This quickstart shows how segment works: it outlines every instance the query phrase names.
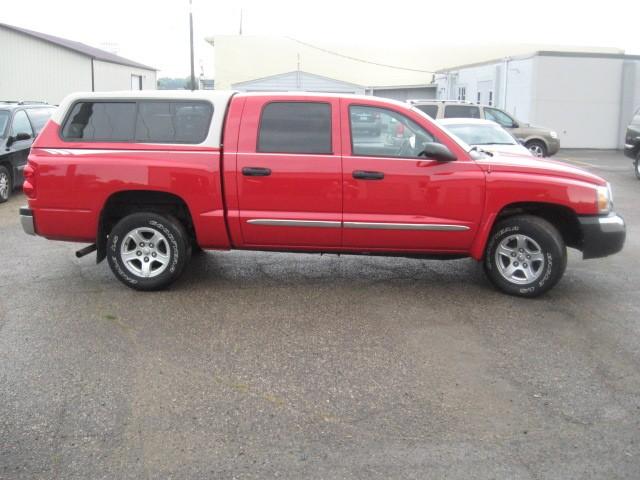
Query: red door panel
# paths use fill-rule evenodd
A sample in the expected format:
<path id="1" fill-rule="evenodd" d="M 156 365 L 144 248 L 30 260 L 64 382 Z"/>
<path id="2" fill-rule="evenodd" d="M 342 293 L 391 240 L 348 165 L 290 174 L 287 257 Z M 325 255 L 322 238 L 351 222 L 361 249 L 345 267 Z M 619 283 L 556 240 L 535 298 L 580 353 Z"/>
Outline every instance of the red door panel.
<path id="1" fill-rule="evenodd" d="M 357 122 L 359 117 L 350 115 L 349 106 L 358 101 L 342 100 L 343 164 L 343 187 L 344 195 L 343 218 L 343 247 L 357 249 L 436 252 L 463 252 L 468 250 L 475 235 L 484 204 L 484 172 L 455 145 L 448 145 L 460 158 L 456 162 L 440 162 L 429 159 L 406 156 L 398 157 L 384 157 L 385 150 L 396 155 L 402 150 L 404 130 L 395 123 L 386 122 L 383 113 L 380 129 L 382 133 L 379 138 L 374 131 L 368 147 L 362 149 L 378 155 L 352 155 L 350 116 Z M 438 141 L 446 144 L 451 141 L 430 125 L 416 113 L 410 119 L 425 129 Z M 353 172 L 365 171 L 378 174 L 369 179 Z M 413 112 L 396 111 L 406 116 Z M 397 147 L 392 146 L 397 139 Z"/>
<path id="2" fill-rule="evenodd" d="M 339 116 L 339 101 L 335 99 L 322 99 L 318 97 L 256 97 L 247 97 L 243 114 L 238 148 L 236 174 L 239 221 L 244 247 L 259 247 L 312 249 L 312 247 L 339 247 L 341 243 L 342 197 Z M 320 102 L 331 105 L 331 154 L 263 153 L 257 151 L 258 135 L 261 113 L 267 104 L 278 102 Z"/>

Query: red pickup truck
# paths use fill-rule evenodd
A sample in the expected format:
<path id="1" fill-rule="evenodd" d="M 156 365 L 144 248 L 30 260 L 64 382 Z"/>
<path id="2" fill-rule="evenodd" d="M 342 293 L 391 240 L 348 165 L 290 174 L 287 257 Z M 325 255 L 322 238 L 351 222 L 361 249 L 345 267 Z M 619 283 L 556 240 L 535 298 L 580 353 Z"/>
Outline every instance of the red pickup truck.
<path id="1" fill-rule="evenodd" d="M 81 256 L 97 249 L 97 262 L 107 258 L 114 275 L 128 286 L 145 291 L 166 287 L 180 275 L 194 249 L 236 249 L 302 252 L 324 252 L 438 258 L 471 257 L 482 262 L 489 279 L 505 293 L 529 297 L 539 295 L 553 286 L 563 275 L 567 261 L 566 246 L 581 250 L 585 259 L 618 253 L 625 241 L 625 222 L 612 211 L 611 189 L 604 179 L 566 164 L 514 155 L 493 155 L 465 145 L 411 105 L 374 97 L 308 93 L 162 92 L 76 93 L 66 98 L 33 144 L 23 186 L 29 205 L 19 210 L 24 231 L 51 239 L 92 243 L 76 254 Z"/>

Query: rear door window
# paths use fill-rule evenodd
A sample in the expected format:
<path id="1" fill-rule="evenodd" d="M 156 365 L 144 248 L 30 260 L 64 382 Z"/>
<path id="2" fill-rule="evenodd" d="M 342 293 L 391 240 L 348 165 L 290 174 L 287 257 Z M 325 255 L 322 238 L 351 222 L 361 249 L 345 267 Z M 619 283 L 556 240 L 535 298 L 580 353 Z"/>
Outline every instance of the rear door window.
<path id="1" fill-rule="evenodd" d="M 213 111 L 212 104 L 204 101 L 169 101 L 141 100 L 128 102 L 109 102 L 105 101 L 89 102 L 80 102 L 75 105 L 66 119 L 62 132 L 63 139 L 79 141 L 98 141 L 185 144 L 201 144 L 207 137 Z"/>
<path id="2" fill-rule="evenodd" d="M 12 135 L 16 135 L 22 133 L 26 133 L 33 137 L 33 131 L 31 125 L 27 116 L 23 110 L 19 110 L 21 111 L 16 112 L 13 119 L 12 130 Z"/>
<path id="3" fill-rule="evenodd" d="M 438 109 L 438 105 L 415 105 L 415 107 L 423 112 L 429 116 L 433 119 L 437 119 Z"/>
<path id="4" fill-rule="evenodd" d="M 484 109 L 485 119 L 493 121 L 497 123 L 506 128 L 511 128 L 514 124 L 514 120 L 508 115 L 502 111 L 494 108 L 485 107 Z"/>
<path id="5" fill-rule="evenodd" d="M 265 106 L 261 115 L 257 146 L 257 152 L 274 153 L 322 154 L 332 154 L 331 129 L 331 107 L 328 103 L 316 102 L 272 102 Z"/>
<path id="6" fill-rule="evenodd" d="M 479 107 L 472 105 L 446 105 L 444 112 L 444 118 L 480 118 L 480 114 Z"/>
<path id="7" fill-rule="evenodd" d="M 54 108 L 31 108 L 26 111 L 28 116 L 35 131 L 36 135 L 40 132 L 55 110 Z"/>

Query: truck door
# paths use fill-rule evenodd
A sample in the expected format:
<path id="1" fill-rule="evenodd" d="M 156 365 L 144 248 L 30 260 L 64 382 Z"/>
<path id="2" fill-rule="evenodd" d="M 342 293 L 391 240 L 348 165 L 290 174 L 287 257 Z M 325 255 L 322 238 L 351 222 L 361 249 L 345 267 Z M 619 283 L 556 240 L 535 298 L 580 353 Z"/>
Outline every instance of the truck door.
<path id="1" fill-rule="evenodd" d="M 247 96 L 244 106 L 238 141 L 236 177 L 239 223 L 244 247 L 268 247 L 290 249 L 308 249 L 340 246 L 342 210 L 341 163 L 339 118 L 339 100 L 334 98 L 324 99 L 316 96 L 276 97 Z"/>
<path id="2" fill-rule="evenodd" d="M 425 142 L 439 142 L 460 150 L 453 142 L 418 113 L 384 105 L 367 104 L 358 100 L 342 99 L 341 104 L 343 151 L 343 186 L 344 190 L 343 225 L 343 248 L 359 249 L 454 253 L 466 251 L 471 245 L 483 210 L 485 177 L 480 168 L 471 159 L 463 158 L 450 162 L 442 162 L 419 156 Z M 362 118 L 375 117 L 378 127 L 374 130 L 362 128 Z"/>

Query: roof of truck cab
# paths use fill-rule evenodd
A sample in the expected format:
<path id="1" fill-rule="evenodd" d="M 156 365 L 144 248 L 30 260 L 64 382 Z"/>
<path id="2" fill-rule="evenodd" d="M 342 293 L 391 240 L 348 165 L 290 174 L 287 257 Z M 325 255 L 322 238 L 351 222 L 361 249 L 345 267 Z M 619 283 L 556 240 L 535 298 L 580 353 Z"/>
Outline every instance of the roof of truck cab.
<path id="1" fill-rule="evenodd" d="M 188 100 L 199 101 L 207 101 L 213 104 L 213 114 L 208 136 L 201 145 L 211 147 L 217 147 L 221 145 L 224 119 L 228 104 L 234 95 L 238 98 L 248 97 L 301 98 L 316 98 L 320 99 L 337 98 L 345 98 L 371 104 L 390 104 L 404 108 L 412 108 L 408 104 L 395 100 L 372 96 L 335 93 L 297 92 L 246 92 L 241 93 L 231 90 L 144 90 L 140 91 L 85 92 L 78 92 L 71 94 L 64 98 L 59 107 L 52 116 L 52 121 L 61 126 L 69 112 L 77 102 L 123 101 L 150 100 L 183 101 Z"/>

